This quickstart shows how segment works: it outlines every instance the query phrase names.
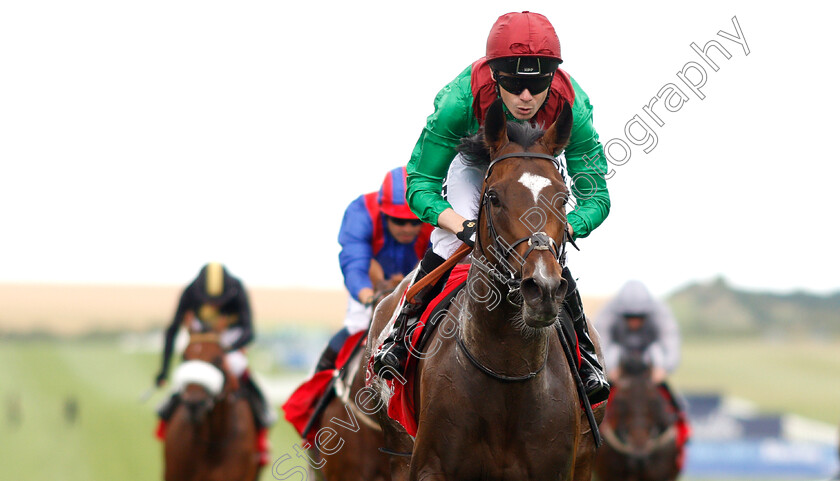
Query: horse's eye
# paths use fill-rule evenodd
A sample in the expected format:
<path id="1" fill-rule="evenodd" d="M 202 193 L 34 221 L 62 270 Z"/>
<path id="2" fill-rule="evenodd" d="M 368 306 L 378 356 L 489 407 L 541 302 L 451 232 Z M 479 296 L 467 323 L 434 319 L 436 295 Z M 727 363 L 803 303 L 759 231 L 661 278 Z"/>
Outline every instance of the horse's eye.
<path id="1" fill-rule="evenodd" d="M 493 191 L 489 191 L 487 195 L 489 201 L 493 206 L 497 207 L 500 205 L 500 201 L 499 197 L 497 193 Z"/>

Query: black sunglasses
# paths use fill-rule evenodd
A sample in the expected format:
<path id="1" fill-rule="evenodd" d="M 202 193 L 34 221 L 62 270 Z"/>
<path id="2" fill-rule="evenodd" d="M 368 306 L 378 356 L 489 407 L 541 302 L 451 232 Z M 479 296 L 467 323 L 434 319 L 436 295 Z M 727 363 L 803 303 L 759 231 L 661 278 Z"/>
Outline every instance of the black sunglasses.
<path id="1" fill-rule="evenodd" d="M 422 221 L 418 219 L 410 219 L 400 218 L 388 216 L 388 219 L 398 226 L 404 226 L 407 224 L 414 226 L 418 226 L 422 224 Z"/>
<path id="2" fill-rule="evenodd" d="M 527 89 L 533 95 L 541 93 L 550 87 L 553 79 L 553 74 L 543 75 L 535 77 L 515 76 L 507 76 L 496 73 L 496 79 L 501 88 L 510 93 L 516 95 L 520 94 Z"/>

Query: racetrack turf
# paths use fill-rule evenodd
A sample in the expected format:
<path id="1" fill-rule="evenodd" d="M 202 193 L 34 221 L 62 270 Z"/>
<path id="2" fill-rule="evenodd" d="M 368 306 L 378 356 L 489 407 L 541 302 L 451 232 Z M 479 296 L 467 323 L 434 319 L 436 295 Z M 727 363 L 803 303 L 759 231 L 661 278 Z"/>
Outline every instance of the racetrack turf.
<path id="1" fill-rule="evenodd" d="M 153 406 L 163 398 L 163 392 L 142 405 L 137 398 L 150 385 L 159 363 L 159 353 L 125 351 L 116 344 L 102 341 L 56 341 L 20 342 L 0 341 L 0 480 L 108 481 L 117 480 L 162 480 L 162 446 L 153 436 L 156 420 Z M 836 343 L 779 345 L 751 341 L 744 343 L 690 343 L 685 346 L 683 364 L 673 383 L 682 389 L 716 389 L 753 400 L 766 410 L 789 410 L 829 422 L 837 422 L 840 403 L 840 346 Z M 291 456 L 279 466 L 279 475 L 304 462 L 295 456 L 293 446 L 300 441 L 289 425 L 282 421 L 272 430 L 273 459 Z M 74 397 L 80 410 L 75 424 L 67 423 L 63 413 L 64 402 Z M 15 397 L 20 399 L 21 417 L 18 425 L 9 419 L 9 407 Z M 267 468 L 261 480 L 276 479 Z"/>

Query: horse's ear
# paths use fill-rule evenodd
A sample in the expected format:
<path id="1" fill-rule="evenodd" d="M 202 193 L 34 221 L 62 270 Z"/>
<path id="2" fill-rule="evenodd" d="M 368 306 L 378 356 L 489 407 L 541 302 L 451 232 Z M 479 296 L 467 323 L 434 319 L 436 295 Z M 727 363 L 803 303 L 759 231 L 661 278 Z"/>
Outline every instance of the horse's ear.
<path id="1" fill-rule="evenodd" d="M 497 99 L 488 109 L 485 116 L 484 135 L 485 142 L 491 153 L 496 152 L 508 143 L 506 124 L 506 117 L 503 108 L 503 103 L 501 99 Z"/>
<path id="2" fill-rule="evenodd" d="M 572 111 L 570 104 L 564 100 L 562 108 L 556 120 L 546 131 L 542 139 L 542 143 L 544 144 L 551 154 L 555 156 L 559 155 L 568 143 L 573 122 Z"/>

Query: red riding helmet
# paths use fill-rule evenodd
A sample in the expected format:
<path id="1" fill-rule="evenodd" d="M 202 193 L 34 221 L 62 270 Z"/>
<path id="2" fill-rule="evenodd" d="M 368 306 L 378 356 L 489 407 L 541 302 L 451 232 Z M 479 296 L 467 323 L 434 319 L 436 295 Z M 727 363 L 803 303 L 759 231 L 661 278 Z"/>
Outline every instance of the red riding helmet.
<path id="1" fill-rule="evenodd" d="M 553 73 L 562 61 L 559 40 L 553 27 L 546 17 L 540 14 L 526 11 L 510 13 L 500 16 L 494 24 L 487 39 L 486 50 L 486 58 L 494 68 L 507 72 L 523 75 L 527 75 Z"/>
<path id="2" fill-rule="evenodd" d="M 405 196 L 406 192 L 407 171 L 405 167 L 399 167 L 389 171 L 386 175 L 381 187 L 377 198 L 379 203 L 381 212 L 388 216 L 397 218 L 408 219 L 417 219 L 416 215 L 411 211 L 407 204 Z"/>

